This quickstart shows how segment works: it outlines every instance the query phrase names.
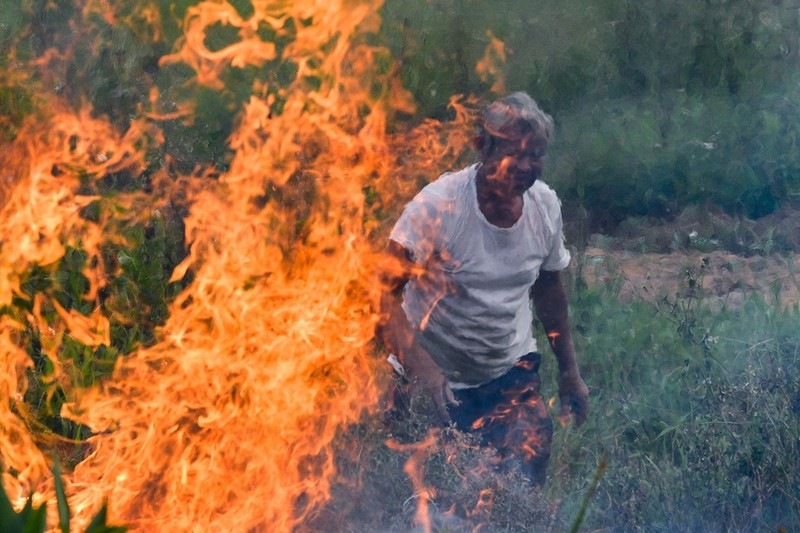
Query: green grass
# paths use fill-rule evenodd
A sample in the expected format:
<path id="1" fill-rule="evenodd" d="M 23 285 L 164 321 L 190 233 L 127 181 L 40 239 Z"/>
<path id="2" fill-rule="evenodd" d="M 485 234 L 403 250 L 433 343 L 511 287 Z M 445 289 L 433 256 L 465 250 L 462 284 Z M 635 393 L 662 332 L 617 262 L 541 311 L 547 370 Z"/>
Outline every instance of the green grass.
<path id="1" fill-rule="evenodd" d="M 800 525 L 800 338 L 797 309 L 781 311 L 754 294 L 741 309 L 714 311 L 690 287 L 702 273 L 702 263 L 686 279 L 686 292 L 656 304 L 642 301 L 620 304 L 615 286 L 590 288 L 579 280 L 572 284 L 572 313 L 583 377 L 591 389 L 592 413 L 583 428 L 557 427 L 547 486 L 541 494 L 533 492 L 515 472 L 497 472 L 491 466 L 491 451 L 478 448 L 470 436 L 451 429 L 443 432 L 425 462 L 425 483 L 435 493 L 428 506 L 435 531 L 459 531 L 483 525 L 486 531 L 565 531 L 577 525 L 588 531 L 763 531 L 796 530 Z M 352 531 L 413 529 L 418 497 L 402 466 L 415 449 L 412 443 L 425 440 L 429 421 L 417 410 L 404 417 L 391 414 L 368 420 L 341 439 L 341 450 L 359 449 L 358 458 L 340 455 L 341 479 L 330 505 L 319 512 L 321 520 L 335 519 Z M 554 361 L 546 356 L 543 371 L 544 398 L 556 397 Z M 411 446 L 401 451 L 386 446 L 386 440 L 405 442 Z"/>
<path id="2" fill-rule="evenodd" d="M 714 311 L 691 290 L 703 268 L 700 264 L 694 274 L 686 276 L 687 294 L 656 305 L 640 301 L 624 305 L 617 303 L 614 292 L 583 289 L 574 294 L 574 314 L 585 379 L 592 390 L 594 414 L 586 429 L 560 432 L 558 442 L 561 465 L 555 469 L 549 494 L 569 494 L 572 476 L 583 474 L 606 456 L 609 463 L 593 507 L 587 513 L 587 527 L 659 530 L 794 530 L 800 522 L 800 507 L 795 496 L 800 488 L 798 442 L 800 432 L 800 334 L 796 327 L 800 317 L 796 309 L 783 311 L 765 303 L 762 297 L 754 294 L 742 309 Z"/>

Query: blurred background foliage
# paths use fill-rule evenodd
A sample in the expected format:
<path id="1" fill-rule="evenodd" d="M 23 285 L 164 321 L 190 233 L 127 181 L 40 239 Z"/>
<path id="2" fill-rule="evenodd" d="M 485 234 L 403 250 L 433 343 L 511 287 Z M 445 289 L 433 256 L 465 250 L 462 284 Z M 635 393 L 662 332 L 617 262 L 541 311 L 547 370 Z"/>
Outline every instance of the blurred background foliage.
<path id="1" fill-rule="evenodd" d="M 672 218 L 689 204 L 714 205 L 729 213 L 756 218 L 772 213 L 780 203 L 800 198 L 800 107 L 800 18 L 795 2 L 776 0 L 713 0 L 698 2 L 544 0 L 539 2 L 460 0 L 411 0 L 385 3 L 382 36 L 401 63 L 404 85 L 415 94 L 421 115 L 443 117 L 450 94 L 461 92 L 489 97 L 490 84 L 473 70 L 494 35 L 505 43 L 507 59 L 504 69 L 507 90 L 526 90 L 556 119 L 557 131 L 546 179 L 555 186 L 569 210 L 584 213 L 593 231 L 610 231 L 630 215 Z"/>
<path id="2" fill-rule="evenodd" d="M 628 216 L 671 218 L 690 205 L 713 205 L 730 214 L 759 218 L 772 212 L 783 203 L 800 199 L 800 16 L 794 2 L 783 0 L 711 0 L 700 2 L 545 0 L 533 4 L 518 0 L 388 0 L 382 6 L 383 25 L 374 40 L 388 48 L 399 65 L 399 77 L 416 98 L 419 112 L 410 121 L 448 116 L 447 102 L 453 94 L 471 94 L 491 100 L 494 78 L 479 75 L 475 69 L 494 36 L 504 43 L 505 64 L 498 66 L 507 90 L 527 90 L 555 117 L 558 127 L 546 179 L 558 189 L 568 212 L 586 219 L 593 232 L 613 231 Z M 4 72 L 0 92 L 0 115 L 6 137 L 34 107 L 36 90 L 31 81 L 67 96 L 76 107 L 86 100 L 121 126 L 142 112 L 165 113 L 191 108 L 191 113 L 163 121 L 164 153 L 177 171 L 189 172 L 200 164 L 224 169 L 230 156 L 226 143 L 238 111 L 252 93 L 255 79 L 266 80 L 273 93 L 292 79 L 296 68 L 291 60 L 279 57 L 262 68 L 228 68 L 223 75 L 225 87 L 217 91 L 197 84 L 189 67 L 178 64 L 159 66 L 159 58 L 174 49 L 186 11 L 196 0 L 153 3 L 146 18 L 139 2 L 121 2 L 113 23 L 96 13 L 84 19 L 74 2 L 63 0 L 1 0 L 0 47 L 15 51 L 0 58 Z M 48 47 L 71 51 L 79 59 L 27 76 L 14 74 L 15 62 L 41 56 Z M 207 33 L 206 44 L 213 51 L 238 38 L 231 26 L 217 25 Z M 249 0 L 231 2 L 244 17 L 253 12 Z M 159 90 L 158 110 L 149 97 L 152 86 Z M 273 31 L 266 26 L 259 31 L 265 39 L 276 39 Z"/>

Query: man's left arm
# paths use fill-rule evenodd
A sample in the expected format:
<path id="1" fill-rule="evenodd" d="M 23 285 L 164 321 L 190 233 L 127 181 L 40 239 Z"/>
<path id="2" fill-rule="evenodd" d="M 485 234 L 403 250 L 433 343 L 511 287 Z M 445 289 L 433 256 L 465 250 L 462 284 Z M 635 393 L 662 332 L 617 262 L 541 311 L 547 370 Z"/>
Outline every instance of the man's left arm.
<path id="1" fill-rule="evenodd" d="M 585 422 L 589 411 L 588 390 L 581 377 L 577 362 L 569 321 L 567 300 L 559 272 L 542 270 L 530 292 L 538 318 L 544 327 L 551 347 L 557 360 L 559 372 L 558 387 L 563 413 L 574 415 L 575 424 L 579 426 Z"/>

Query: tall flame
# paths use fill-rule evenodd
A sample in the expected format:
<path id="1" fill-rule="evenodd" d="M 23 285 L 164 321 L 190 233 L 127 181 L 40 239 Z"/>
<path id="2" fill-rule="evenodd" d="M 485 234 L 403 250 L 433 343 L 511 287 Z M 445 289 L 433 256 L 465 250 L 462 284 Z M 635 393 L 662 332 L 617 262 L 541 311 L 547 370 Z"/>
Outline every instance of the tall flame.
<path id="1" fill-rule="evenodd" d="M 98 218 L 87 217 L 83 211 L 101 198 L 86 180 L 97 182 L 116 173 L 142 174 L 146 149 L 164 141 L 158 122 L 192 116 L 192 108 L 162 113 L 143 110 L 122 132 L 87 106 L 74 112 L 55 94 L 46 98 L 47 118 L 30 116 L 13 141 L 0 145 L 2 256 L 0 260 L 0 306 L 8 306 L 23 291 L 24 273 L 33 265 L 55 265 L 71 247 L 85 251 L 86 308 L 68 308 L 39 294 L 27 315 L 0 314 L 0 452 L 4 466 L 3 483 L 17 503 L 33 490 L 39 499 L 52 497 L 52 481 L 22 400 L 31 359 L 21 346 L 22 323 L 35 324 L 41 334 L 41 352 L 55 368 L 51 379 L 63 382 L 73 398 L 61 415 L 91 427 L 90 451 L 66 481 L 77 524 L 85 523 L 107 497 L 112 520 L 146 530 L 291 530 L 327 498 L 335 466 L 331 443 L 337 433 L 376 406 L 380 388 L 375 359 L 371 356 L 376 288 L 370 276 L 376 248 L 370 237 L 381 230 L 365 206 L 364 189 L 372 188 L 399 205 L 417 185 L 397 177 L 413 176 L 435 160 L 454 160 L 467 144 L 471 109 L 453 99 L 457 116 L 444 143 L 443 127 L 428 121 L 406 135 L 388 136 L 385 127 L 396 111 L 411 113 L 415 107 L 391 71 L 377 67 L 387 51 L 367 44 L 362 34 L 378 29 L 380 2 L 343 0 L 319 1 L 254 0 L 247 18 L 225 0 L 201 2 L 187 10 L 183 25 L 184 36 L 160 64 L 184 63 L 194 70 L 198 84 L 219 90 L 226 68 L 262 67 L 277 58 L 296 65 L 295 79 L 281 86 L 260 78 L 237 117 L 237 127 L 227 144 L 234 154 L 225 172 L 203 167 L 183 177 L 161 168 L 153 177 L 152 192 L 120 192 Z M 154 343 L 119 359 L 112 377 L 97 387 L 81 389 L 71 384 L 59 352 L 68 336 L 93 349 L 110 345 L 109 311 L 99 295 L 116 275 L 104 259 L 103 242 L 126 243 L 113 212 L 125 211 L 127 220 L 144 220 L 166 207 L 178 190 L 191 209 L 184 222 L 188 253 L 171 278 L 185 283 Z M 217 51 L 206 47 L 207 31 L 216 23 L 234 28 L 239 39 Z M 86 1 L 83 16 L 99 14 L 110 24 L 133 15 L 107 2 Z M 135 15 L 150 25 L 155 39 L 160 35 L 158 9 L 147 3 Z M 69 53 L 48 51 L 35 64 L 43 69 Z M 288 43 L 280 48 L 259 33 L 264 26 Z M 152 109 L 160 108 L 158 90 L 151 88 Z M 46 319 L 42 308 L 54 309 L 58 319 Z"/>

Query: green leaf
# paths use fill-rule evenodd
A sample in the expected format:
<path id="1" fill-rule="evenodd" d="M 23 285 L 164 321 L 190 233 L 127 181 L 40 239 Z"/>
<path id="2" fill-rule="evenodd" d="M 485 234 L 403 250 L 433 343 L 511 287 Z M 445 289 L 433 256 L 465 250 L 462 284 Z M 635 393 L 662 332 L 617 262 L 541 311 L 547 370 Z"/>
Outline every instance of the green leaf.
<path id="1" fill-rule="evenodd" d="M 23 529 L 22 528 L 23 533 L 43 533 L 46 529 L 46 521 L 47 517 L 46 512 L 46 503 L 33 510 L 31 498 L 26 505 L 26 509 L 29 509 L 24 520 Z"/>
<path id="2" fill-rule="evenodd" d="M 30 496 L 27 500 L 25 505 L 18 515 L 19 519 L 25 528 L 30 516 L 33 512 L 33 504 L 32 499 Z"/>
<path id="3" fill-rule="evenodd" d="M 18 532 L 22 531 L 23 525 L 21 518 L 14 510 L 1 482 L 0 485 L 0 530 L 6 532 Z"/>
<path id="4" fill-rule="evenodd" d="M 57 498 L 59 521 L 59 526 L 62 532 L 63 533 L 69 533 L 70 529 L 70 521 L 71 515 L 66 496 L 61 473 L 60 465 L 58 460 L 54 460 L 52 469 L 54 476 L 55 489 Z"/>
<path id="5" fill-rule="evenodd" d="M 93 518 L 86 530 L 85 533 L 99 533 L 106 530 L 108 526 L 106 525 L 107 517 L 107 502 L 104 502 L 101 508 L 98 512 Z"/>
<path id="6" fill-rule="evenodd" d="M 128 528 L 121 526 L 111 526 L 106 524 L 107 518 L 107 502 L 104 502 L 104 504 L 95 516 L 85 531 L 85 533 L 125 533 Z"/>

